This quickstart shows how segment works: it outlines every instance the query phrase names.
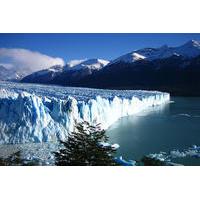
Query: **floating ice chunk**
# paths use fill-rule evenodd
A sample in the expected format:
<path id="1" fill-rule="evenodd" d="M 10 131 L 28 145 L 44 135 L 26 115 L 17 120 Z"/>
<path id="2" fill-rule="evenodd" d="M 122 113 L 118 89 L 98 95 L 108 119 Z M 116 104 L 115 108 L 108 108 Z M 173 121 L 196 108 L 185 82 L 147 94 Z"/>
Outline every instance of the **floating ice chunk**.
<path id="1" fill-rule="evenodd" d="M 162 161 L 162 162 L 169 161 L 169 159 L 168 155 L 164 152 L 159 152 L 161 153 L 153 153 L 148 155 L 148 157 L 156 159 Z"/>
<path id="2" fill-rule="evenodd" d="M 117 149 L 121 146 L 118 144 L 115 144 L 111 145 L 112 149 Z"/>
<path id="3" fill-rule="evenodd" d="M 191 149 L 198 150 L 200 150 L 200 146 L 194 145 L 192 145 Z"/>
<path id="4" fill-rule="evenodd" d="M 122 156 L 118 157 L 120 158 L 115 158 L 115 161 L 119 164 L 123 166 L 135 166 L 136 165 L 136 161 L 132 160 L 129 160 L 127 161 L 122 158 Z"/>
<path id="5" fill-rule="evenodd" d="M 119 144 L 112 144 L 104 142 L 101 142 L 99 145 L 103 147 L 109 147 L 113 149 L 114 150 L 118 149 L 120 146 Z"/>
<path id="6" fill-rule="evenodd" d="M 104 142 L 100 142 L 99 145 L 102 147 L 111 147 L 111 144 L 109 143 Z"/>
<path id="7" fill-rule="evenodd" d="M 186 157 L 186 154 L 183 152 L 178 151 L 180 150 L 174 150 L 170 152 L 171 157 L 174 158 L 181 158 Z"/>

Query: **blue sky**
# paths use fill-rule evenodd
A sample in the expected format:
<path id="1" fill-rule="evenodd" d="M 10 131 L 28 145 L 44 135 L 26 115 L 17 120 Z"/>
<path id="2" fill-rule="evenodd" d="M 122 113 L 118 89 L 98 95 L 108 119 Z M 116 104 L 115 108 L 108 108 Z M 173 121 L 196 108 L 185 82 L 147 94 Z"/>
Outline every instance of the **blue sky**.
<path id="1" fill-rule="evenodd" d="M 166 44 L 170 46 L 175 46 L 180 45 L 189 40 L 194 39 L 200 41 L 200 34 L 118 34 L 112 33 L 114 34 L 0 34 L 0 48 L 23 48 L 28 49 L 34 51 L 39 51 L 40 53 L 55 57 L 61 57 L 64 61 L 68 61 L 73 59 L 94 58 L 101 58 L 110 60 L 133 50 L 145 47 L 157 47 Z"/>

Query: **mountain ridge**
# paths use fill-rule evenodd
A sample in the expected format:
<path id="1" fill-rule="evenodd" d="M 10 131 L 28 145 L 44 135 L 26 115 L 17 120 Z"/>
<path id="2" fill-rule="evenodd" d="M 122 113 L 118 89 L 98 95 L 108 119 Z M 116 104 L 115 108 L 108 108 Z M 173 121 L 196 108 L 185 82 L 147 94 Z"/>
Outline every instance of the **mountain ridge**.
<path id="1" fill-rule="evenodd" d="M 117 62 L 121 61 L 129 63 L 134 62 L 138 60 L 144 60 L 142 59 L 148 60 L 152 60 L 161 59 L 173 56 L 173 55 L 177 55 L 187 57 L 195 57 L 199 55 L 200 55 L 200 42 L 193 40 L 191 40 L 180 46 L 174 47 L 169 47 L 168 45 L 164 45 L 160 47 L 156 48 L 145 48 L 133 51 L 132 51 L 117 58 L 110 62 L 109 65 L 113 64 Z"/>
<path id="2" fill-rule="evenodd" d="M 99 88 L 120 89 L 137 89 L 158 90 L 166 92 L 170 92 L 174 95 L 181 95 L 200 96 L 200 42 L 192 40 L 180 46 L 176 47 L 168 47 L 166 44 L 158 48 L 145 48 L 126 54 L 115 59 L 108 63 L 104 63 L 104 66 L 93 70 L 89 66 L 91 65 L 84 65 L 84 61 L 70 68 L 70 70 L 64 70 L 56 76 L 51 79 L 44 82 L 37 78 L 35 79 L 27 79 L 26 77 L 21 81 L 24 82 L 39 83 L 54 84 L 66 86 L 91 87 Z"/>

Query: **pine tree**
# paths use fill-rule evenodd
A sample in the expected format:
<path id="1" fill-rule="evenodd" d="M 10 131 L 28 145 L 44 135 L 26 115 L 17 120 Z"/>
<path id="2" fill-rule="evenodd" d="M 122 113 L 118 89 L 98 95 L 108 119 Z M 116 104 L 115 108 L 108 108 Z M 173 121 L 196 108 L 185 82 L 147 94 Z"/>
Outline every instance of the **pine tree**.
<path id="1" fill-rule="evenodd" d="M 77 125 L 74 132 L 70 133 L 69 134 L 67 140 L 68 141 L 61 141 L 62 148 L 57 152 L 54 152 L 55 156 L 55 164 L 61 166 L 108 166 L 117 165 L 115 161 L 113 156 L 116 151 L 111 145 L 102 145 L 102 144 L 107 142 L 108 141 L 108 137 L 106 136 L 105 131 L 100 129 L 99 124 L 95 127 L 90 125 L 86 122 L 85 122 L 81 124 L 77 124 Z"/>

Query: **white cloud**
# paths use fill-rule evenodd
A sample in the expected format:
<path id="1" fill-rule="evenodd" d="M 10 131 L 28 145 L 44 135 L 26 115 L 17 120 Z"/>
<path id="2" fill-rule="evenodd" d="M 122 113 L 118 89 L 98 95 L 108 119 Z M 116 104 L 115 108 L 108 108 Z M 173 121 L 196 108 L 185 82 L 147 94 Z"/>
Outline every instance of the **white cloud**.
<path id="1" fill-rule="evenodd" d="M 68 66 L 70 67 L 74 67 L 74 66 L 79 64 L 85 61 L 87 59 L 83 59 L 79 60 L 72 60 L 67 63 Z"/>
<path id="2" fill-rule="evenodd" d="M 52 57 L 50 57 L 50 56 L 29 50 L 25 49 L 13 48 L 14 49 L 4 48 L 0 48 L 0 63 L 4 63 L 4 66 L 8 68 L 14 68 L 15 70 L 24 72 L 29 73 L 43 69 L 48 68 L 54 65 L 64 65 L 64 62 L 62 58 Z"/>

